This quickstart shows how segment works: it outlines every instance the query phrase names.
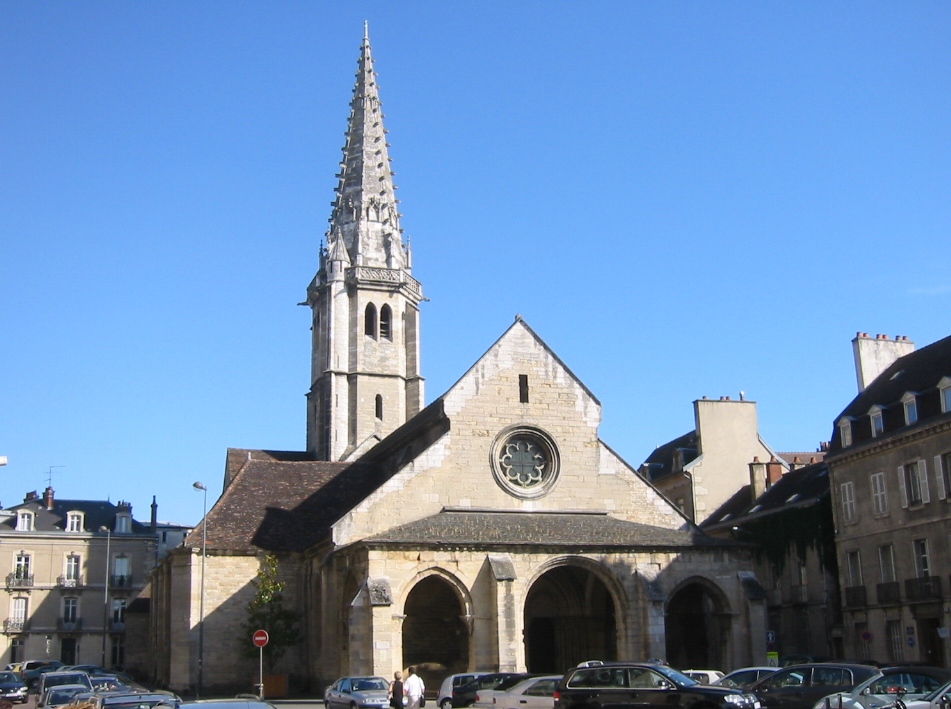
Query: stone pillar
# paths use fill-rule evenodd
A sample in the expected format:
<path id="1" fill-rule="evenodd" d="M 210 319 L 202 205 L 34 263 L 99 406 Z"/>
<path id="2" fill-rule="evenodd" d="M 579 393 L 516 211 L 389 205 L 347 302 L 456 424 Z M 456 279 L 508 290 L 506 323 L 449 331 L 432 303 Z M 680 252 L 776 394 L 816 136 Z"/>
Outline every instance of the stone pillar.
<path id="1" fill-rule="evenodd" d="M 494 595 L 497 622 L 496 633 L 496 646 L 499 672 L 518 670 L 519 652 L 522 645 L 521 641 L 514 589 L 516 575 L 513 560 L 507 555 L 489 555 L 488 562 L 495 582 Z"/>

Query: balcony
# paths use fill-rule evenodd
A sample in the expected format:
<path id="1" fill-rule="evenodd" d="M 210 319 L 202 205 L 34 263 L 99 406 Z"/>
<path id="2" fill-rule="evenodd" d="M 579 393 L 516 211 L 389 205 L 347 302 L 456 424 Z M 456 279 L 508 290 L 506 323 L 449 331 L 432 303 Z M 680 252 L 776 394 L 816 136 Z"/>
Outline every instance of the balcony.
<path id="1" fill-rule="evenodd" d="M 110 578 L 110 586 L 113 588 L 132 588 L 132 575 L 112 575 Z"/>
<path id="2" fill-rule="evenodd" d="M 32 574 L 24 574 L 15 572 L 10 574 L 6 577 L 6 585 L 7 589 L 18 588 L 27 588 L 32 587 L 34 578 Z"/>
<path id="3" fill-rule="evenodd" d="M 866 590 L 865 586 L 856 586 L 854 587 L 845 587 L 845 606 L 849 608 L 867 607 Z"/>
<path id="4" fill-rule="evenodd" d="M 79 632 L 82 628 L 82 619 L 78 618 L 68 619 L 59 617 L 57 625 L 59 631 L 64 632 Z"/>
<path id="5" fill-rule="evenodd" d="M 57 585 L 63 589 L 72 589 L 81 588 L 83 585 L 83 580 L 82 576 L 75 577 L 59 576 L 57 579 Z"/>
<path id="6" fill-rule="evenodd" d="M 941 578 L 936 576 L 928 576 L 911 579 L 905 579 L 905 591 L 907 600 L 911 602 L 916 601 L 940 600 L 942 596 L 941 591 Z"/>
<path id="7" fill-rule="evenodd" d="M 900 583 L 896 581 L 892 582 L 879 583 L 876 587 L 878 603 L 883 605 L 888 604 L 901 604 L 901 596 Z"/>
<path id="8" fill-rule="evenodd" d="M 11 619 L 6 619 L 4 622 L 3 633 L 17 633 L 22 632 L 26 629 L 28 624 L 26 619 L 16 618 Z"/>

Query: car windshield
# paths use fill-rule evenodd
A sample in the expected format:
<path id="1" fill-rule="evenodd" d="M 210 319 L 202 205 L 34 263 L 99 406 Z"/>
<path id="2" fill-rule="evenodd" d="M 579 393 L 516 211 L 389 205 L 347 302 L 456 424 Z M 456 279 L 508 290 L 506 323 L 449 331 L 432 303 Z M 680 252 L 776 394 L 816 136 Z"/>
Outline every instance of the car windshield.
<path id="1" fill-rule="evenodd" d="M 0 682 L 12 682 L 19 681 L 18 677 L 15 673 L 11 672 L 2 672 L 0 675 Z"/>
<path id="2" fill-rule="evenodd" d="M 921 698 L 921 701 L 926 701 L 931 702 L 935 700 L 944 694 L 951 692 L 951 681 L 941 686 L 937 689 Z"/>
<path id="3" fill-rule="evenodd" d="M 361 692 L 365 691 L 388 690 L 388 683 L 381 678 L 368 678 L 366 679 L 354 680 L 352 684 L 353 690 Z"/>
<path id="4" fill-rule="evenodd" d="M 666 666 L 658 666 L 654 669 L 679 686 L 694 686 L 700 683 L 685 675 L 678 671 Z"/>

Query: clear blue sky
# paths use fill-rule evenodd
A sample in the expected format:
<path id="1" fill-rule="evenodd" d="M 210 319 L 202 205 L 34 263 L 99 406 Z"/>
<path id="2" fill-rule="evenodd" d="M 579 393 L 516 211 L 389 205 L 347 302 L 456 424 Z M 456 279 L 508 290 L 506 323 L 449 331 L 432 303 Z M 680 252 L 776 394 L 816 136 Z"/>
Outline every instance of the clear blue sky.
<path id="1" fill-rule="evenodd" d="M 5 507 L 44 487 L 50 467 L 58 498 L 130 500 L 137 518 L 147 520 L 153 493 L 162 519 L 195 524 L 202 512 L 195 479 L 220 492 L 226 447 L 303 449 L 309 358 L 309 315 L 301 306 L 330 212 L 364 21 L 368 19 L 406 232 L 427 297 L 421 321 L 428 402 L 451 386 L 520 313 L 603 403 L 602 438 L 634 466 L 656 446 L 693 428 L 692 400 L 744 392 L 759 405 L 761 434 L 776 450 L 811 450 L 829 437 L 833 419 L 856 393 L 850 341 L 857 331 L 910 336 L 920 347 L 951 333 L 951 2 L 614 2 L 0 2 L 0 373 L 0 455 L 8 455 L 0 499 Z"/>

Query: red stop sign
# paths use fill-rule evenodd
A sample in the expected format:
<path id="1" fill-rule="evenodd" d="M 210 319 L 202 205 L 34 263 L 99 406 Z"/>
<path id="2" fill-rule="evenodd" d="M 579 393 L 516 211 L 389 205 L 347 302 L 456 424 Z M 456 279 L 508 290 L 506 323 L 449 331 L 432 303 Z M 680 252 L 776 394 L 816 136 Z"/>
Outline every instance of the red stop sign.
<path id="1" fill-rule="evenodd" d="M 262 648 L 268 644 L 269 638 L 268 632 L 262 629 L 254 632 L 252 638 L 253 644 L 258 647 Z"/>

